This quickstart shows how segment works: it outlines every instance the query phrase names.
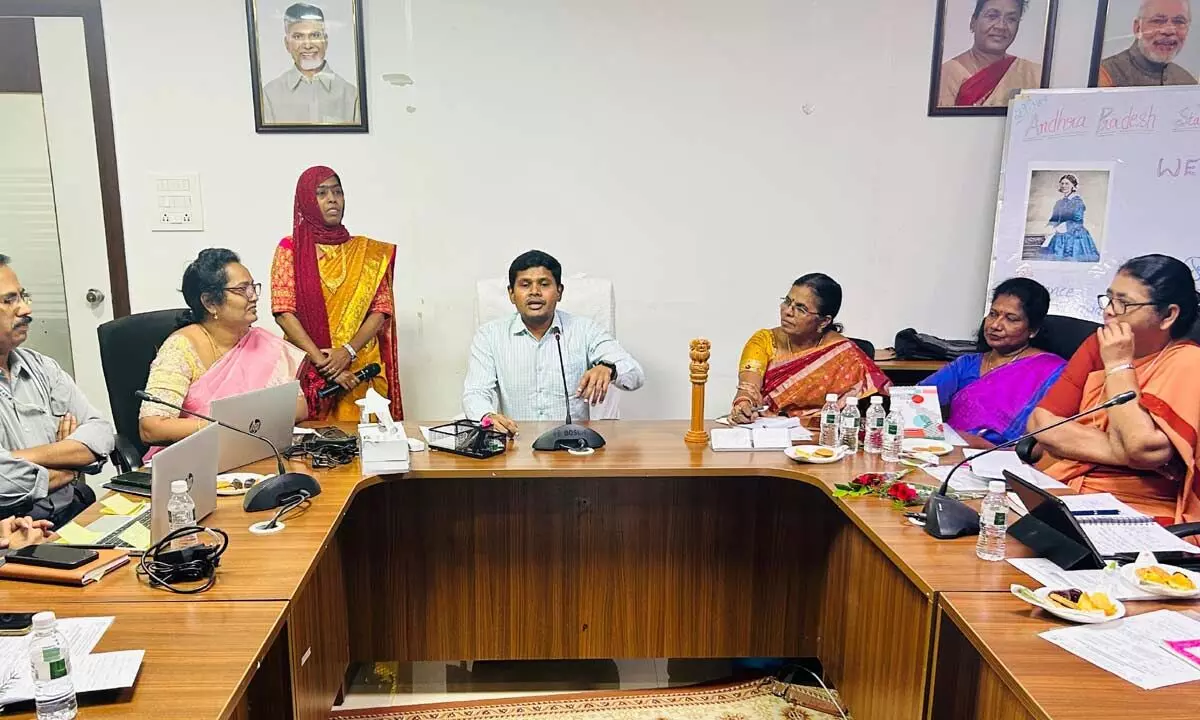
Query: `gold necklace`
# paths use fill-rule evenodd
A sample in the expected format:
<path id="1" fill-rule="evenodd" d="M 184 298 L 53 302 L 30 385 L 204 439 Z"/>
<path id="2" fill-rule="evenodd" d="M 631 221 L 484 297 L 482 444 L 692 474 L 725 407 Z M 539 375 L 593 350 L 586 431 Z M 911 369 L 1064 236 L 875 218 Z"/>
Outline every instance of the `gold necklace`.
<path id="1" fill-rule="evenodd" d="M 985 360 L 981 372 L 981 376 L 1013 362 L 1021 356 L 1025 351 L 1029 349 L 1029 345 L 1027 344 L 1016 351 L 1007 355 L 1002 354 L 993 350 L 988 354 L 994 354 L 998 359 L 990 363 Z M 1007 362 L 1000 363 L 1001 360 L 1007 360 Z"/>
<path id="2" fill-rule="evenodd" d="M 210 344 L 213 354 L 213 361 L 209 366 L 215 365 L 218 360 L 229 351 L 228 350 L 221 352 L 213 337 L 209 331 L 202 324 L 198 326 L 204 333 Z"/>

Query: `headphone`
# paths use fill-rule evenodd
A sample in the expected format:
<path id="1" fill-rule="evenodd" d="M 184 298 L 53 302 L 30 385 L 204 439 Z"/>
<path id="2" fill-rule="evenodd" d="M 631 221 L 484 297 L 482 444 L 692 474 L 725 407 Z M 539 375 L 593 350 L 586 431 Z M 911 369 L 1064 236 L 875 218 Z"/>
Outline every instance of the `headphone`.
<path id="1" fill-rule="evenodd" d="M 194 594 L 206 591 L 214 585 L 216 580 L 215 573 L 222 555 L 228 547 L 229 539 L 227 533 L 217 528 L 207 528 L 199 526 L 188 526 L 171 532 L 142 555 L 137 568 L 137 575 L 146 577 L 151 588 L 160 587 L 177 594 Z M 170 545 L 175 539 L 206 531 L 217 544 L 213 545 L 200 544 L 177 550 L 169 550 Z M 186 589 L 175 587 L 179 583 L 195 582 L 205 580 L 205 584 L 199 587 Z"/>

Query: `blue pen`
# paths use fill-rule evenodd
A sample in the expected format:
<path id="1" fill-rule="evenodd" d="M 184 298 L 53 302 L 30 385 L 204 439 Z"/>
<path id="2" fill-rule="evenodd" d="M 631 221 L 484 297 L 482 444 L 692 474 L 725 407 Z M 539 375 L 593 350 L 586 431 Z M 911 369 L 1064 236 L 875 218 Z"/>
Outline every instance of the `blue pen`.
<path id="1" fill-rule="evenodd" d="M 1088 510 L 1072 511 L 1072 515 L 1078 517 L 1103 516 L 1115 516 L 1120 514 L 1120 510 L 1114 509 L 1102 509 L 1098 510 Z"/>

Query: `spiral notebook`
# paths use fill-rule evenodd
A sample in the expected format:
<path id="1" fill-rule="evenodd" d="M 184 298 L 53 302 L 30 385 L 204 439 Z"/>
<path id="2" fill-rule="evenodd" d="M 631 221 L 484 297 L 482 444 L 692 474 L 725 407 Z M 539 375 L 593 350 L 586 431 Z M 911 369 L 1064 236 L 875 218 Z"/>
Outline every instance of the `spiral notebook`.
<path id="1" fill-rule="evenodd" d="M 1174 535 L 1159 525 L 1155 519 L 1137 511 L 1110 494 L 1100 493 L 1070 496 L 1062 496 L 1062 500 L 1100 555 L 1106 556 L 1146 550 L 1154 552 L 1177 552 L 1193 554 L 1200 553 L 1200 548 Z M 1085 514 L 1098 512 L 1115 513 L 1091 515 Z"/>
<path id="2" fill-rule="evenodd" d="M 1081 525 L 1096 524 L 1116 524 L 1121 525 L 1156 524 L 1153 518 L 1137 511 L 1108 493 L 1062 496 L 1064 502 Z"/>

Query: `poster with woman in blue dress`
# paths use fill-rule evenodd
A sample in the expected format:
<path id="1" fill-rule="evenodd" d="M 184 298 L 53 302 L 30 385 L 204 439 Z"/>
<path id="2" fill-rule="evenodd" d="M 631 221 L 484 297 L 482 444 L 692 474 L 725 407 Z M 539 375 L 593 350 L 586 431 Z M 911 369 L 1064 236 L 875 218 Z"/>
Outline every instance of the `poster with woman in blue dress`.
<path id="1" fill-rule="evenodd" d="M 1096 170 L 1065 172 L 1058 170 L 1035 170 L 1031 173 L 1026 232 L 1021 258 L 1027 261 L 1089 263 L 1099 263 L 1101 254 L 1103 233 L 1107 208 L 1109 172 Z"/>

